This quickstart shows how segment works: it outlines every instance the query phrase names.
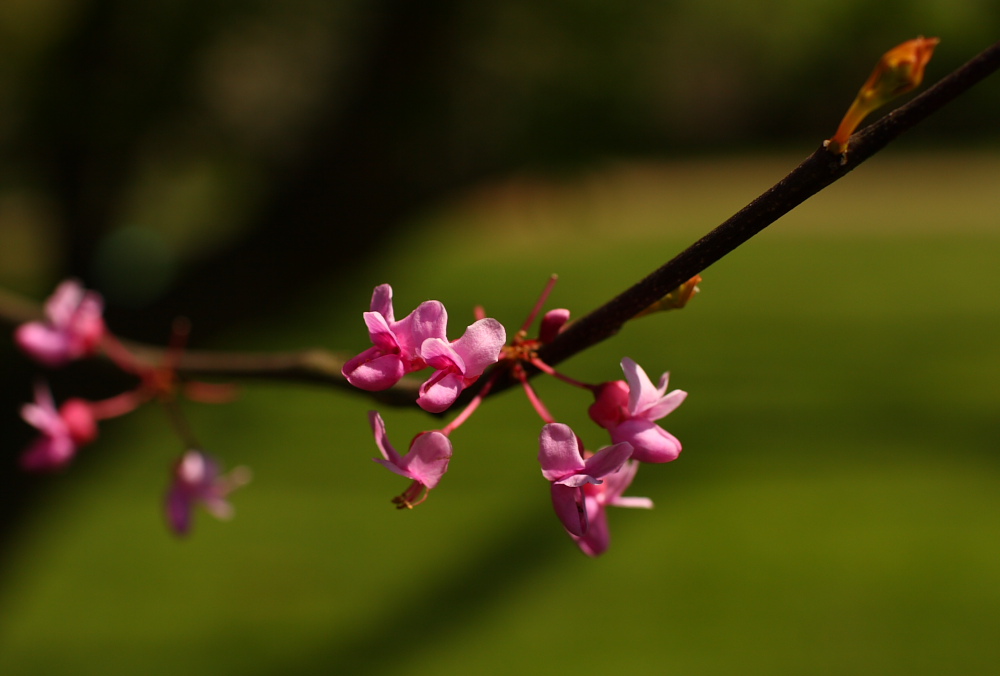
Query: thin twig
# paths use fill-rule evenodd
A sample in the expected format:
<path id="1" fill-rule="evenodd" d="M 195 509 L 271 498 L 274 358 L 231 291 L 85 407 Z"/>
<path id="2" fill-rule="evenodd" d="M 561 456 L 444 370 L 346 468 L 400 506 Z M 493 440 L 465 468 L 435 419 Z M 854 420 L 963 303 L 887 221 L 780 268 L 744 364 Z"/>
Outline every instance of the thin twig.
<path id="1" fill-rule="evenodd" d="M 539 358 L 549 365 L 555 365 L 595 344 L 615 335 L 625 323 L 681 284 L 700 273 L 800 204 L 844 176 L 905 132 L 1000 68 L 1000 42 L 998 42 L 906 104 L 896 109 L 850 138 L 849 152 L 843 157 L 820 147 L 789 174 L 726 221 L 639 282 L 592 312 L 569 325 L 552 342 L 539 349 Z M 493 394 L 515 384 L 512 376 L 502 374 L 493 385 Z"/>

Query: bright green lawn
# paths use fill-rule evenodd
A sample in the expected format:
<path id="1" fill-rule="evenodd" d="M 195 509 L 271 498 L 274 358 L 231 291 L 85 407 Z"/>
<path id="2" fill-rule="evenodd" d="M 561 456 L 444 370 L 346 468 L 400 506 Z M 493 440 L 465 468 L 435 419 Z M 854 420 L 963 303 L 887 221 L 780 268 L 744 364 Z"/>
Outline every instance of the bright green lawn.
<path id="1" fill-rule="evenodd" d="M 540 423 L 517 391 L 494 399 L 452 437 L 457 449 L 450 473 L 425 506 L 400 514 L 387 503 L 406 483 L 375 465 L 364 399 L 318 389 L 248 385 L 240 402 L 224 407 L 191 407 L 194 426 L 213 452 L 254 469 L 255 481 L 234 497 L 239 517 L 223 525 L 201 514 L 193 538 L 179 543 L 164 533 L 158 509 L 167 465 L 179 448 L 155 409 L 110 425 L 89 453 L 113 456 L 108 463 L 84 465 L 55 480 L 0 588 L 0 674 L 15 675 L 435 674 L 987 674 L 1000 660 L 1000 276 L 1000 161 L 990 157 L 901 157 L 875 160 L 707 272 L 700 297 L 686 310 L 639 320 L 616 339 L 563 365 L 568 374 L 595 381 L 620 377 L 617 360 L 630 355 L 654 375 L 666 369 L 690 399 L 664 423 L 686 444 L 678 463 L 644 468 L 631 493 L 654 498 L 656 510 L 612 513 L 613 548 L 599 561 L 580 555 L 553 516 L 535 458 Z M 551 271 L 562 275 L 552 302 L 582 313 L 662 262 L 780 176 L 793 162 L 739 161 L 621 169 L 556 185 L 526 181 L 485 191 L 427 216 L 367 278 L 308 300 L 288 327 L 235 331 L 230 345 L 289 347 L 318 343 L 362 349 L 366 337 L 360 317 L 374 283 L 392 281 L 401 313 L 429 296 L 445 301 L 458 328 L 478 301 L 510 328 L 518 324 Z M 592 448 L 606 442 L 585 418 L 586 394 L 538 381 L 555 415 L 573 424 Z M 382 410 L 396 443 L 435 422 L 412 411 Z"/>

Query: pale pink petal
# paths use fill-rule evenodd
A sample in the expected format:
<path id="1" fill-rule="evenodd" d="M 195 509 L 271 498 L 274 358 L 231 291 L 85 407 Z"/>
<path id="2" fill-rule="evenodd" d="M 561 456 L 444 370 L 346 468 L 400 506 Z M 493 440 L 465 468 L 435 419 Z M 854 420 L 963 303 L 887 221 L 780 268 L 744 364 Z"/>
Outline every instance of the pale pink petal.
<path id="1" fill-rule="evenodd" d="M 369 411 L 368 415 L 370 424 L 374 433 L 376 443 L 384 459 L 393 465 L 397 467 L 401 465 L 401 457 L 391 444 L 388 439 L 384 422 L 379 413 L 375 411 Z"/>
<path id="2" fill-rule="evenodd" d="M 640 497 L 619 497 L 607 503 L 607 504 L 618 507 L 631 508 L 652 509 L 654 506 L 653 502 L 650 498 Z"/>
<path id="3" fill-rule="evenodd" d="M 635 362 L 626 356 L 620 363 L 629 386 L 630 393 L 628 410 L 632 416 L 638 416 L 658 402 L 663 393 L 655 387 L 643 369 Z"/>
<path id="4" fill-rule="evenodd" d="M 550 481 L 559 481 L 582 470 L 585 466 L 582 455 L 582 444 L 569 426 L 561 423 L 549 423 L 544 426 L 540 434 L 540 448 L 538 459 L 541 466 L 543 476 Z"/>
<path id="5" fill-rule="evenodd" d="M 59 285 L 45 303 L 45 313 L 49 320 L 57 327 L 62 328 L 72 323 L 74 316 L 84 299 L 86 294 L 83 286 L 77 280 L 66 280 Z"/>
<path id="6" fill-rule="evenodd" d="M 392 300 L 392 290 L 390 284 L 383 284 L 376 287 L 373 292 L 370 308 L 373 313 L 377 313 L 383 316 L 388 323 L 394 323 L 394 318 Z"/>
<path id="7" fill-rule="evenodd" d="M 399 349 L 398 343 L 389 324 L 384 316 L 378 313 L 372 312 L 364 312 L 363 318 L 374 346 L 384 352 L 395 351 Z"/>
<path id="8" fill-rule="evenodd" d="M 22 351 L 47 367 L 56 368 L 64 365 L 72 360 L 66 335 L 39 322 L 32 322 L 18 327 L 15 332 L 15 342 Z"/>
<path id="9" fill-rule="evenodd" d="M 29 424 L 39 430 L 46 433 L 56 429 L 63 429 L 65 426 L 57 411 L 54 407 L 40 405 L 32 403 L 27 403 L 22 406 L 21 411 L 22 418 Z"/>
<path id="10" fill-rule="evenodd" d="M 643 416 L 649 420 L 658 420 L 664 417 L 680 406 L 686 398 L 687 392 L 680 390 L 675 390 L 663 396 L 656 404 L 647 409 Z"/>
<path id="11" fill-rule="evenodd" d="M 640 463 L 633 459 L 627 462 L 617 471 L 605 476 L 605 480 L 597 497 L 604 503 L 609 503 L 619 498 L 629 487 L 637 473 Z"/>
<path id="12" fill-rule="evenodd" d="M 464 361 L 463 375 L 467 378 L 478 378 L 488 366 L 498 361 L 500 352 L 506 341 L 506 335 L 504 327 L 496 320 L 492 318 L 484 318 L 467 327 L 466 331 L 454 344 L 456 352 L 461 355 Z"/>
<path id="13" fill-rule="evenodd" d="M 439 338 L 429 338 L 422 343 L 419 352 L 421 358 L 431 367 L 437 370 L 453 370 L 463 374 L 465 368 L 465 363 L 462 357 L 456 350 L 453 344 Z"/>
<path id="14" fill-rule="evenodd" d="M 446 340 L 447 312 L 443 304 L 438 301 L 424 301 L 411 314 L 393 325 L 393 330 L 399 343 L 400 347 L 408 358 L 415 360 L 420 357 L 420 350 L 425 341 L 432 338 Z"/>
<path id="15" fill-rule="evenodd" d="M 586 460 L 584 469 L 580 472 L 596 478 L 600 478 L 617 471 L 629 459 L 633 452 L 632 446 L 628 443 L 616 443 L 615 445 L 604 448 Z"/>

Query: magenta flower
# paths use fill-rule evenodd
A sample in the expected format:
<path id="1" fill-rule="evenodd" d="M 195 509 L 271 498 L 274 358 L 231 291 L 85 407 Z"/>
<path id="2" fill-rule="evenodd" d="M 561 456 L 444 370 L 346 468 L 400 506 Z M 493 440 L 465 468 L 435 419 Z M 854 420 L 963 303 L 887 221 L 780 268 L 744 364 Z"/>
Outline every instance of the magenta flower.
<path id="1" fill-rule="evenodd" d="M 369 420 L 375 436 L 375 441 L 383 457 L 372 459 L 394 473 L 413 480 L 411 486 L 400 496 L 392 500 L 400 508 L 411 508 L 426 499 L 426 492 L 436 487 L 447 470 L 452 453 L 452 445 L 447 436 L 438 431 L 424 432 L 415 437 L 406 456 L 401 456 L 388 441 L 384 422 L 379 413 L 375 411 L 369 411 Z M 424 496 L 418 500 L 422 492 Z"/>
<path id="2" fill-rule="evenodd" d="M 639 467 L 639 462 L 630 460 L 615 472 L 606 475 L 602 484 L 588 484 L 583 486 L 585 505 L 589 526 L 585 535 L 581 536 L 571 535 L 583 552 L 590 556 L 595 557 L 607 550 L 610 538 L 605 507 L 611 506 L 650 509 L 654 506 L 650 498 L 636 497 L 623 497 L 624 492 L 632 482 Z"/>
<path id="3" fill-rule="evenodd" d="M 46 385 L 38 384 L 36 388 L 36 402 L 23 405 L 21 412 L 23 419 L 42 433 L 26 450 L 21 457 L 21 466 L 28 471 L 50 471 L 62 468 L 72 459 L 80 447 L 93 441 L 97 435 L 97 424 L 90 406 L 85 400 L 75 398 L 68 400 L 57 410 L 51 394 Z"/>
<path id="4" fill-rule="evenodd" d="M 378 391 L 392 387 L 406 374 L 422 369 L 427 365 L 419 351 L 424 341 L 431 338 L 446 339 L 447 311 L 439 301 L 426 301 L 416 308 L 411 314 L 399 321 L 395 321 L 392 303 L 392 290 L 390 285 L 382 284 L 374 289 L 371 304 L 371 311 L 363 314 L 373 345 L 346 363 L 342 370 L 344 377 L 355 386 L 368 391 Z"/>
<path id="5" fill-rule="evenodd" d="M 560 423 L 549 423 L 544 426 L 540 435 L 540 449 L 538 457 L 544 478 L 551 482 L 551 493 L 554 508 L 559 519 L 571 535 L 584 536 L 588 531 L 588 514 L 585 503 L 584 485 L 590 484 L 601 485 L 601 478 L 619 470 L 631 455 L 632 447 L 627 443 L 620 443 L 607 447 L 585 459 L 583 444 L 568 425 Z"/>
<path id="6" fill-rule="evenodd" d="M 420 407 L 429 412 L 437 413 L 446 410 L 455 400 L 463 389 L 474 383 L 488 366 L 497 362 L 506 340 L 505 328 L 496 320 L 491 318 L 483 318 L 468 326 L 462 337 L 451 343 L 441 338 L 429 338 L 421 346 L 420 353 L 427 364 L 437 371 L 421 386 L 417 402 Z"/>
<path id="7" fill-rule="evenodd" d="M 94 353 L 104 336 L 105 326 L 102 317 L 103 301 L 100 295 L 95 292 L 85 290 L 75 279 L 62 282 L 45 304 L 45 319 L 21 325 L 15 332 L 15 340 L 20 349 L 42 364 L 54 368 Z"/>
<path id="8" fill-rule="evenodd" d="M 682 449 L 680 441 L 653 422 L 666 416 L 680 405 L 688 394 L 678 389 L 666 394 L 669 373 L 663 373 L 658 386 L 654 385 L 642 368 L 626 356 L 621 363 L 627 382 L 619 381 L 604 383 L 595 392 L 595 402 L 589 409 L 590 418 L 610 432 L 613 442 L 629 442 L 633 448 L 633 459 L 644 462 L 659 463 L 672 461 L 678 457 Z"/>
<path id="9" fill-rule="evenodd" d="M 222 475 L 217 462 L 209 456 L 198 450 L 189 450 L 176 462 L 173 472 L 173 479 L 165 500 L 166 515 L 170 528 L 178 535 L 185 535 L 190 531 L 193 511 L 196 504 L 200 504 L 215 517 L 221 519 L 230 519 L 233 514 L 233 508 L 226 498 L 230 492 L 250 481 L 249 469 L 238 467 L 227 475 Z"/>

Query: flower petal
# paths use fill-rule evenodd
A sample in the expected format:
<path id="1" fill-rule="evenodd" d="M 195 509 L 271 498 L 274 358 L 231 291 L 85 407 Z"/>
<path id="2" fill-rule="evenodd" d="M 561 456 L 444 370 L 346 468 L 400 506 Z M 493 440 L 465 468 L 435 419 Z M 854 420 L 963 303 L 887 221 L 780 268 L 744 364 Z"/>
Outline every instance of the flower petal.
<path id="1" fill-rule="evenodd" d="M 548 481 L 558 481 L 583 470 L 585 466 L 582 456 L 582 444 L 573 431 L 568 425 L 560 423 L 549 423 L 544 426 L 540 434 L 540 448 L 538 458 L 542 468 L 542 474 Z"/>
<path id="2" fill-rule="evenodd" d="M 404 466 L 409 470 L 411 478 L 418 481 L 429 489 L 434 489 L 447 470 L 449 461 L 452 455 L 452 445 L 447 436 L 436 430 L 418 435 L 411 445 L 410 449 L 403 461 Z"/>
<path id="3" fill-rule="evenodd" d="M 658 402 L 663 393 L 656 388 L 644 370 L 635 362 L 626 356 L 621 362 L 621 366 L 629 386 L 629 411 L 632 416 L 642 415 L 644 411 Z"/>
<path id="4" fill-rule="evenodd" d="M 372 313 L 377 313 L 384 317 L 386 321 L 391 324 L 394 320 L 392 301 L 392 290 L 390 284 L 383 284 L 376 287 L 373 292 L 370 308 Z"/>
<path id="5" fill-rule="evenodd" d="M 628 442 L 633 446 L 632 458 L 641 462 L 656 463 L 670 462 L 678 457 L 682 449 L 681 443 L 673 436 L 654 423 L 648 420 L 638 418 L 625 421 L 611 431 L 612 440 L 616 442 Z"/>
<path id="6" fill-rule="evenodd" d="M 589 556 L 594 557 L 598 556 L 605 552 L 609 546 L 610 536 L 605 508 L 601 507 L 589 513 L 589 523 L 586 532 L 583 536 L 574 536 L 574 540 L 582 551 Z"/>
<path id="7" fill-rule="evenodd" d="M 442 412 L 452 405 L 465 386 L 465 381 L 461 375 L 456 373 L 446 373 L 442 375 L 436 375 L 443 373 L 439 371 L 421 386 L 417 402 L 420 407 L 429 412 L 436 413 Z"/>
<path id="8" fill-rule="evenodd" d="M 422 344 L 429 338 L 437 338 L 446 341 L 447 311 L 443 304 L 438 301 L 424 301 L 412 313 L 395 324 L 393 328 L 395 334 L 401 348 L 410 359 L 418 359 Z"/>
<path id="9" fill-rule="evenodd" d="M 604 448 L 586 460 L 582 472 L 597 479 L 618 471 L 633 454 L 633 448 L 627 441 Z"/>
<path id="10" fill-rule="evenodd" d="M 368 415 L 370 424 L 374 433 L 376 444 L 380 450 L 384 459 L 395 466 L 401 466 L 401 457 L 388 440 L 384 422 L 380 415 L 377 411 L 369 411 Z"/>
<path id="11" fill-rule="evenodd" d="M 551 487 L 551 493 L 554 510 L 565 528 L 571 535 L 582 536 L 588 531 L 588 518 L 582 489 L 570 487 L 554 483 Z"/>
<path id="12" fill-rule="evenodd" d="M 647 409 L 642 417 L 652 421 L 658 420 L 664 417 L 681 405 L 687 396 L 687 392 L 680 390 L 674 390 L 660 398 L 658 402 Z"/>
<path id="13" fill-rule="evenodd" d="M 488 366 L 498 361 L 500 352 L 506 341 L 506 333 L 502 324 L 494 318 L 485 318 L 479 320 L 467 327 L 466 331 L 454 344 L 456 352 L 461 355 L 464 361 L 463 375 L 467 378 L 478 378 Z"/>
<path id="14" fill-rule="evenodd" d="M 384 354 L 378 347 L 372 347 L 346 362 L 342 370 L 342 374 L 352 385 L 367 391 L 379 391 L 387 389 L 396 384 L 406 373 L 406 368 L 401 358 L 395 354 Z"/>

